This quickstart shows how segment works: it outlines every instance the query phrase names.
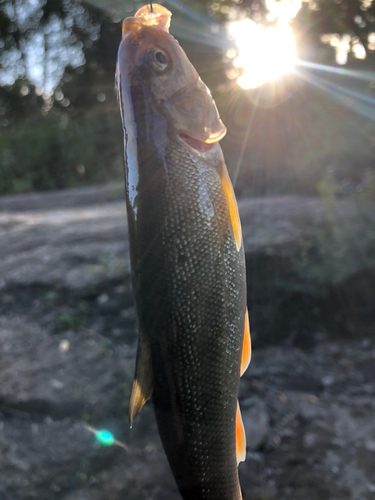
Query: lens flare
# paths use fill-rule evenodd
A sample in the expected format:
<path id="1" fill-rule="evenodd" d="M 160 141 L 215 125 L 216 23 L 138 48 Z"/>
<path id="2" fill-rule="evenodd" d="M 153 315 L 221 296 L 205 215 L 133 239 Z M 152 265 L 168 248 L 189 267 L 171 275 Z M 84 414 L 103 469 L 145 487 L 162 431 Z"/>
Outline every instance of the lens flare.
<path id="1" fill-rule="evenodd" d="M 267 16 L 268 20 L 273 23 L 273 27 L 265 27 L 249 19 L 233 22 L 228 27 L 229 32 L 232 36 L 238 48 L 239 55 L 233 62 L 234 67 L 242 68 L 242 75 L 237 78 L 237 83 L 244 89 L 257 88 L 267 82 L 271 82 L 293 70 L 297 59 L 295 40 L 289 23 L 298 13 L 304 0 L 266 0 L 266 7 L 269 12 Z"/>
<path id="2" fill-rule="evenodd" d="M 84 427 L 90 432 L 94 434 L 96 439 L 101 445 L 105 446 L 109 446 L 116 445 L 121 447 L 126 450 L 127 450 L 127 446 L 123 443 L 115 439 L 114 435 L 109 431 L 104 429 L 100 429 L 100 430 L 86 424 L 84 424 Z"/>
<path id="3" fill-rule="evenodd" d="M 233 60 L 233 66 L 243 69 L 243 74 L 237 79 L 237 83 L 244 89 L 249 89 L 258 87 L 266 82 L 270 82 L 285 74 L 291 72 L 296 62 L 296 54 L 295 41 L 289 24 L 283 24 L 270 28 L 264 28 L 248 18 L 241 21 L 233 23 L 229 26 L 229 32 L 235 39 L 236 44 L 239 50 L 239 56 Z"/>

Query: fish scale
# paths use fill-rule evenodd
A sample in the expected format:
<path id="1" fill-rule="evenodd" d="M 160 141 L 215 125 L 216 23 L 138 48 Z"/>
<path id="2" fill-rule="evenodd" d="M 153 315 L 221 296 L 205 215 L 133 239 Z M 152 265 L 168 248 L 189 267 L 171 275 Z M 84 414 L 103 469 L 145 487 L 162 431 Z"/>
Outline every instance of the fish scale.
<path id="1" fill-rule="evenodd" d="M 138 345 L 136 371 L 130 404 L 130 422 L 151 396 L 160 437 L 182 497 L 186 500 L 241 500 L 237 469 L 238 455 L 238 420 L 237 400 L 240 376 L 244 363 L 242 353 L 245 337 L 246 289 L 244 253 L 237 207 L 218 140 L 225 134 L 225 128 L 220 120 L 212 97 L 180 47 L 168 32 L 170 14 L 165 8 L 155 5 L 153 14 L 141 7 L 134 17 L 124 20 L 124 35 L 119 51 L 116 79 L 125 140 L 125 178 L 132 276 L 140 336 Z"/>
<path id="2" fill-rule="evenodd" d="M 243 270 L 243 256 L 239 257 L 231 234 L 227 208 L 221 189 L 220 175 L 212 166 L 201 161 L 199 170 L 181 145 L 171 140 L 166 156 L 167 169 L 163 174 L 168 193 L 162 202 L 158 196 L 159 190 L 150 188 L 147 193 L 148 203 L 154 195 L 154 203 L 165 216 L 156 216 L 154 244 L 149 248 L 149 233 L 143 245 L 155 261 L 155 255 L 160 265 L 156 271 L 143 260 L 145 285 L 141 293 L 145 318 L 141 315 L 140 324 L 147 324 L 151 307 L 158 310 L 157 318 L 153 317 L 153 359 L 164 360 L 154 366 L 155 380 L 153 400 L 159 429 L 173 471 L 178 476 L 188 470 L 188 485 L 181 488 L 194 491 L 194 498 L 213 498 L 233 500 L 233 487 L 237 480 L 237 466 L 234 447 L 234 424 L 239 380 L 238 376 L 242 343 L 237 331 L 244 330 L 239 305 L 240 295 L 244 296 L 245 278 Z M 197 187 L 203 176 L 206 180 L 208 200 L 214 205 L 218 228 L 207 223 L 207 214 L 200 210 Z M 212 483 L 208 488 L 204 479 L 209 473 Z M 170 400 L 178 395 L 175 409 Z M 138 218 L 142 215 L 139 201 Z M 148 168 L 140 163 L 139 170 Z M 182 445 L 184 461 L 179 451 Z M 160 340 L 160 336 L 164 337 L 165 347 Z M 175 422 L 177 412 L 181 418 Z M 175 387 L 169 388 L 172 379 Z M 228 455 L 233 458 L 229 465 Z M 185 260 L 179 263 L 182 254 Z"/>

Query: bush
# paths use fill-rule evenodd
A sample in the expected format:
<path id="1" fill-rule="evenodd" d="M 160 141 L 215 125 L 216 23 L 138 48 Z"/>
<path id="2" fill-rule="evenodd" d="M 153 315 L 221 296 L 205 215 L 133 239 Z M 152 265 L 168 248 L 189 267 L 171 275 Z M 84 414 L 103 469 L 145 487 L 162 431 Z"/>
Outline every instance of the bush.
<path id="1" fill-rule="evenodd" d="M 16 193 L 64 188 L 111 181 L 122 175 L 122 136 L 119 115 L 99 113 L 87 116 L 80 120 L 74 120 L 66 114 L 51 113 L 34 121 L 12 126 L 0 137 L 0 149 L 2 153 L 0 163 L 0 194 Z"/>

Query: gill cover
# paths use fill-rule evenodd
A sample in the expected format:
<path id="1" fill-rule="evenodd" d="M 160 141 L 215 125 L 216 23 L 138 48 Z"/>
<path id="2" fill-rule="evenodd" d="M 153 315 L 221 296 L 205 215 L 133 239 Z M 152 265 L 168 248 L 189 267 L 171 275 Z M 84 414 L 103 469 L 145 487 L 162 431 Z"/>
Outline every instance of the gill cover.
<path id="1" fill-rule="evenodd" d="M 226 132 L 226 128 L 221 120 L 220 121 L 218 110 L 209 90 L 197 74 L 196 79 L 174 94 L 171 98 L 164 102 L 165 109 L 173 123 L 176 130 L 202 142 L 209 144 L 217 142 L 225 136 Z"/>
<path id="2" fill-rule="evenodd" d="M 171 63 L 166 73 L 153 75 L 150 79 L 150 87 L 161 111 L 166 117 L 178 134 L 184 134 L 206 144 L 212 144 L 222 139 L 226 133 L 226 128 L 220 118 L 216 105 L 208 88 L 203 82 L 176 40 L 169 33 L 169 29 L 171 14 L 167 9 L 154 3 L 152 13 L 149 5 L 145 5 L 136 12 L 135 16 L 125 19 L 123 23 L 123 38 L 129 33 L 144 38 L 148 45 L 152 40 L 158 50 L 162 50 L 168 53 Z"/>

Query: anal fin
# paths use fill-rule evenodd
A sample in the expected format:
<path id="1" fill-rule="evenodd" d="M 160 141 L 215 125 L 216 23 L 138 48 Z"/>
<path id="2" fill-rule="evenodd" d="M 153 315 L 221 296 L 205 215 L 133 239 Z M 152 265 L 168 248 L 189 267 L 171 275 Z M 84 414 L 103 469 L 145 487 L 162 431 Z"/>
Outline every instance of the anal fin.
<path id="1" fill-rule="evenodd" d="M 150 344 L 145 335 L 140 332 L 140 336 L 138 344 L 137 354 L 135 375 L 133 383 L 129 409 L 129 418 L 130 426 L 131 428 L 135 418 L 146 402 L 151 397 L 153 390 L 153 376 L 151 358 L 151 351 Z"/>
<path id="2" fill-rule="evenodd" d="M 246 437 L 241 414 L 239 404 L 237 401 L 236 422 L 236 448 L 237 464 L 238 464 L 246 459 Z M 244 326 L 244 333 L 242 354 L 240 372 L 241 377 L 248 367 L 251 359 L 251 342 L 249 320 L 248 310 L 246 306 Z"/>
<path id="3" fill-rule="evenodd" d="M 246 437 L 241 414 L 239 404 L 237 401 L 236 424 L 236 448 L 237 464 L 246 460 Z"/>
<path id="4" fill-rule="evenodd" d="M 244 333 L 243 346 L 241 363 L 240 374 L 241 377 L 245 371 L 246 371 L 249 365 L 251 358 L 251 351 L 252 353 L 251 344 L 250 330 L 249 321 L 249 317 L 248 310 L 246 307 L 245 320 Z"/>

